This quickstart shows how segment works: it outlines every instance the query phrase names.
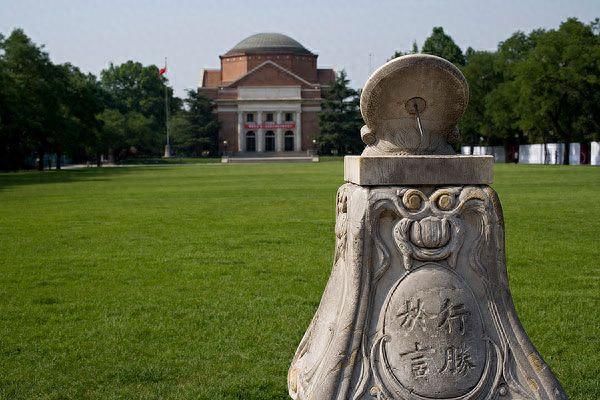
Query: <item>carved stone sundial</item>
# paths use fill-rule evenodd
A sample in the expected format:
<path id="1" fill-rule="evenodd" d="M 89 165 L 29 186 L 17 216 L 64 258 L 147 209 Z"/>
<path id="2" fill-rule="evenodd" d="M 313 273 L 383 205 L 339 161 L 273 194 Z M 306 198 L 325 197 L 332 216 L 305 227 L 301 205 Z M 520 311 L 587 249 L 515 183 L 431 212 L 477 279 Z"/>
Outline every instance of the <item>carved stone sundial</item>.
<path id="1" fill-rule="evenodd" d="M 418 55 L 410 55 L 396 59 L 378 69 L 368 80 L 361 95 L 361 111 L 366 124 L 361 131 L 361 135 L 367 146 L 362 155 L 451 154 L 455 153 L 448 143 L 457 137 L 456 124 L 466 109 L 469 95 L 467 82 L 461 72 L 447 61 L 438 57 Z"/>
<path id="2" fill-rule="evenodd" d="M 367 82 L 361 96 L 361 111 L 366 124 L 360 131 L 366 147 L 362 155 L 345 157 L 345 184 L 338 190 L 336 212 L 336 245 L 333 268 L 319 307 L 298 348 L 289 371 L 288 385 L 291 398 L 301 400 L 335 400 L 524 399 L 566 399 L 563 389 L 530 341 L 518 320 L 509 289 L 505 263 L 503 218 L 498 196 L 488 185 L 492 182 L 492 156 L 456 156 L 449 142 L 456 138 L 456 126 L 468 103 L 468 86 L 461 72 L 446 60 L 430 55 L 411 55 L 392 60 L 377 70 Z"/>

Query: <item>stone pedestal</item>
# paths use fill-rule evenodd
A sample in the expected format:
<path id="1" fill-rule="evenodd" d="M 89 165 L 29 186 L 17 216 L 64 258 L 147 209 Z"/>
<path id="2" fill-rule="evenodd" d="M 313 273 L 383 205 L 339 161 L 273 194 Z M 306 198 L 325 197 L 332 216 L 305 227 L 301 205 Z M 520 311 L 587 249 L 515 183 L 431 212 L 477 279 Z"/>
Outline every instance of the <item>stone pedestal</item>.
<path id="1" fill-rule="evenodd" d="M 414 400 L 437 399 L 565 399 L 563 389 L 530 341 L 518 320 L 509 290 L 505 260 L 502 210 L 496 193 L 488 185 L 493 177 L 491 156 L 453 156 L 448 154 L 447 140 L 451 139 L 468 99 L 467 85 L 459 71 L 447 61 L 432 56 L 418 55 L 392 60 L 374 73 L 365 87 L 361 100 L 361 110 L 367 124 L 363 131 L 363 138 L 368 146 L 361 157 L 348 157 L 345 162 L 345 184 L 338 190 L 336 210 L 336 244 L 333 268 L 319 307 L 298 348 L 289 371 L 288 385 L 291 398 L 301 400 L 393 399 Z M 416 116 L 411 116 L 405 104 L 416 97 L 424 100 Z M 440 104 L 463 104 L 450 115 L 435 107 Z"/>

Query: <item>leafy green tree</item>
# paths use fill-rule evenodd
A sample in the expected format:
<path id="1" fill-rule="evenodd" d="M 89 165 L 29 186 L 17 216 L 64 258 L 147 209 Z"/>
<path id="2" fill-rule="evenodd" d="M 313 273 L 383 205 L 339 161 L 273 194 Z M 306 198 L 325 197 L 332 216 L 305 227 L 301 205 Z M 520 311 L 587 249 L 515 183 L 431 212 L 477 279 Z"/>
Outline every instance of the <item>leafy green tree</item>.
<path id="1" fill-rule="evenodd" d="M 138 112 L 134 111 L 129 111 L 125 116 L 125 125 L 127 136 L 128 151 L 130 155 L 147 154 L 151 153 L 153 149 L 162 147 L 163 142 L 162 137 L 156 135 L 153 130 L 154 121 Z"/>
<path id="2" fill-rule="evenodd" d="M 459 66 L 465 65 L 465 58 L 460 48 L 449 35 L 445 33 L 442 27 L 434 27 L 432 33 L 425 41 L 420 51 L 423 53 L 435 55 L 443 58 Z"/>
<path id="3" fill-rule="evenodd" d="M 26 138 L 19 134 L 14 122 L 17 103 L 16 105 L 17 96 L 13 79 L 8 69 L 4 54 L 0 54 L 0 169 L 4 170 L 20 168 L 28 152 Z M 4 42 L 5 38 L 0 33 L 0 49 L 4 50 L 5 46 Z"/>
<path id="4" fill-rule="evenodd" d="M 506 40 L 499 43 L 496 55 L 494 68 L 499 80 L 498 84 L 484 97 L 485 109 L 484 118 L 488 130 L 493 130 L 497 137 L 503 138 L 504 143 L 522 143 L 525 139 L 522 131 L 519 126 L 519 120 L 520 116 L 516 106 L 519 101 L 519 84 L 515 81 L 516 71 L 516 66 L 526 58 L 535 45 L 535 39 L 544 33 L 540 29 L 528 35 L 520 31 L 516 32 Z"/>
<path id="5" fill-rule="evenodd" d="M 123 113 L 116 109 L 112 108 L 107 108 L 97 116 L 103 125 L 100 134 L 100 142 L 102 145 L 100 154 L 108 153 L 110 159 L 115 161 L 121 159 L 131 156 L 148 153 L 153 148 L 160 146 L 157 136 L 152 133 L 152 125 L 153 121 L 138 112 L 134 111 Z"/>
<path id="6" fill-rule="evenodd" d="M 187 91 L 187 97 L 184 101 L 186 108 L 182 110 L 171 119 L 170 123 L 171 135 L 174 148 L 178 152 L 197 157 L 202 155 L 206 152 L 212 154 L 216 154 L 218 150 L 218 136 L 219 124 L 213 112 L 214 104 L 211 100 L 199 94 L 194 90 Z"/>
<path id="7" fill-rule="evenodd" d="M 60 91 L 57 85 L 58 70 L 50 61 L 48 54 L 30 40 L 21 29 L 15 29 L 9 36 L 1 41 L 3 78 L 8 87 L 2 89 L 4 101 L 9 111 L 4 113 L 2 127 L 2 142 L 10 154 L 7 158 L 13 160 L 13 167 L 21 167 L 23 163 L 23 157 L 34 150 L 37 154 L 38 160 L 38 169 L 42 170 L 44 166 L 44 157 L 49 149 L 52 134 L 56 132 L 59 124 Z"/>
<path id="8" fill-rule="evenodd" d="M 81 160 L 86 159 L 88 150 L 95 147 L 102 124 L 97 115 L 104 110 L 106 97 L 94 75 L 82 73 L 77 67 L 67 63 L 59 67 L 62 73 L 61 104 L 58 116 L 61 120 L 59 128 L 52 137 L 52 147 L 57 157 L 56 169 L 60 169 L 62 154 L 67 153 L 73 158 Z"/>
<path id="9" fill-rule="evenodd" d="M 515 66 L 515 81 L 519 91 L 519 100 L 516 105 L 519 116 L 518 126 L 525 132 L 537 138 L 559 140 L 565 143 L 565 163 L 569 162 L 568 143 L 588 139 L 600 133 L 600 40 L 598 35 L 594 33 L 594 25 L 585 25 L 573 17 L 561 24 L 558 30 L 550 30 L 537 36 L 535 47 L 528 53 L 526 58 Z"/>
<path id="10" fill-rule="evenodd" d="M 117 66 L 110 64 L 109 68 L 101 71 L 101 86 L 110 96 L 109 107 L 117 109 L 124 115 L 131 112 L 139 114 L 146 118 L 145 125 L 149 120 L 151 133 L 156 137 L 152 140 L 144 139 L 145 145 L 137 149 L 141 154 L 161 154 L 166 135 L 165 114 L 165 91 L 166 79 L 160 76 L 155 65 L 145 66 L 138 62 L 129 61 L 125 63 Z M 181 106 L 180 100 L 174 97 L 171 88 L 167 88 L 169 105 L 172 112 L 176 112 Z"/>
<path id="11" fill-rule="evenodd" d="M 42 51 L 42 47 L 36 45 L 19 29 L 15 29 L 7 39 L 0 39 L 0 45 L 3 52 L 0 57 L 1 70 L 0 75 L 0 101 L 2 105 L 0 113 L 0 139 L 4 153 L 1 167 L 5 170 L 24 167 L 24 160 L 33 153 L 37 153 L 38 169 L 44 169 L 44 155 L 53 152 L 57 154 L 57 168 L 60 168 L 61 158 L 64 152 L 81 157 L 85 157 L 85 145 L 93 136 L 93 132 L 99 125 L 96 116 L 103 106 L 97 95 L 97 83 L 94 75 L 86 75 L 70 64 L 56 65 L 49 60 L 48 54 Z"/>
<path id="12" fill-rule="evenodd" d="M 530 51 L 535 47 L 537 38 L 545 33 L 543 30 L 535 30 L 528 35 L 521 31 L 518 31 L 513 34 L 506 40 L 499 43 L 497 53 L 498 53 L 497 66 L 499 70 L 503 73 L 505 81 L 506 80 L 513 78 L 515 73 L 513 66 L 527 57 Z"/>
<path id="13" fill-rule="evenodd" d="M 194 149 L 195 145 L 200 144 L 195 142 L 196 137 L 191 123 L 188 118 L 187 111 L 185 110 L 180 110 L 177 114 L 173 115 L 170 121 L 170 142 L 174 153 L 180 155 L 198 156 Z M 201 141 L 201 138 L 197 139 Z"/>
<path id="14" fill-rule="evenodd" d="M 327 90 L 319 117 L 320 134 L 316 139 L 320 152 L 324 153 L 328 153 L 334 150 L 342 154 L 355 154 L 361 152 L 365 145 L 360 138 L 360 129 L 363 124 L 359 108 L 359 95 L 357 91 L 349 87 L 349 80 L 345 71 L 343 69 L 337 76 L 334 82 Z"/>
<path id="15" fill-rule="evenodd" d="M 461 69 L 468 82 L 470 91 L 470 100 L 466 111 L 460 122 L 460 127 L 461 143 L 470 145 L 479 143 L 480 136 L 484 138 L 486 144 L 499 144 L 504 142 L 504 137 L 496 131 L 490 117 L 486 112 L 486 98 L 498 85 L 502 81 L 502 77 L 496 68 L 497 57 L 497 53 L 485 51 L 476 51 L 470 48 L 466 51 L 466 65 Z"/>
<path id="16" fill-rule="evenodd" d="M 405 52 L 399 51 L 395 51 L 391 58 L 388 61 L 398 57 L 411 54 L 415 54 L 419 53 L 418 45 L 417 44 L 416 40 L 413 42 L 411 51 Z"/>
<path id="17" fill-rule="evenodd" d="M 127 150 L 128 146 L 126 131 L 126 124 L 125 117 L 119 110 L 112 108 L 107 108 L 97 115 L 97 119 L 101 122 L 102 126 L 98 133 L 98 139 L 94 145 L 93 148 L 98 166 L 100 166 L 103 153 L 104 154 L 110 154 L 110 158 L 114 159 L 115 155 Z"/>
<path id="18" fill-rule="evenodd" d="M 87 159 L 91 153 L 99 159 L 101 154 L 109 154 L 119 157 L 136 152 L 140 154 L 159 154 L 164 143 L 165 123 L 164 99 L 166 80 L 158 75 L 158 68 L 154 66 L 143 67 L 140 63 L 128 62 L 120 66 L 112 65 L 102 73 L 102 82 L 90 74 L 85 74 L 71 64 L 56 65 L 51 62 L 47 53 L 28 38 L 22 30 L 16 28 L 8 38 L 0 37 L 0 169 L 21 168 L 32 154 L 37 155 L 39 169 L 43 169 L 45 156 L 51 153 L 57 154 L 57 169 L 63 153 L 79 160 Z M 172 89 L 166 88 L 171 109 L 175 111 L 180 107 L 180 100 L 172 96 Z M 112 111 L 105 111 L 106 106 Z"/>

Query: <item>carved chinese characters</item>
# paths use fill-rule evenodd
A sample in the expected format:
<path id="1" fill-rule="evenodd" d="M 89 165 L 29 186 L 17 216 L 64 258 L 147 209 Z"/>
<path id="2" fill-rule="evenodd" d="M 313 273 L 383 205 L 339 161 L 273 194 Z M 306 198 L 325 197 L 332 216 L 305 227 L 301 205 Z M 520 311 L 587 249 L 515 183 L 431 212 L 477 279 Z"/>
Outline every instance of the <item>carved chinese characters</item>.
<path id="1" fill-rule="evenodd" d="M 476 386 L 487 363 L 487 341 L 484 333 L 481 314 L 478 306 L 468 286 L 456 275 L 440 265 L 431 263 L 421 267 L 398 282 L 397 286 L 392 290 L 384 309 L 380 345 L 381 358 L 376 361 L 386 365 L 377 365 L 378 372 L 391 372 L 389 379 L 421 396 L 434 397 L 455 397 L 467 393 Z"/>

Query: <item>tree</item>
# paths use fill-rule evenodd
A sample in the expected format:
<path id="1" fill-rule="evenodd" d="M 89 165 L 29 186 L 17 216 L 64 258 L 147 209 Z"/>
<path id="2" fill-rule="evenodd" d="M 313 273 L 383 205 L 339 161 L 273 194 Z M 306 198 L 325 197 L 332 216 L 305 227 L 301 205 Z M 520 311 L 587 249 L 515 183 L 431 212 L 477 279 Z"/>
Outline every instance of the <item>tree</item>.
<path id="1" fill-rule="evenodd" d="M 76 67 L 68 63 L 60 66 L 62 77 L 60 89 L 62 93 L 60 97 L 61 103 L 60 112 L 58 116 L 61 120 L 59 128 L 52 137 L 52 148 L 56 154 L 56 168 L 60 170 L 63 153 L 67 153 L 76 158 L 81 159 L 87 158 L 87 152 L 96 145 L 102 124 L 97 116 L 104 110 L 106 97 L 99 85 L 95 76 L 91 74 L 84 74 Z"/>
<path id="2" fill-rule="evenodd" d="M 419 53 L 418 45 L 417 44 L 416 40 L 413 42 L 411 51 L 405 52 L 399 51 L 395 51 L 391 58 L 388 61 L 398 57 L 411 54 L 415 54 Z"/>
<path id="3" fill-rule="evenodd" d="M 105 98 L 95 76 L 83 73 L 76 67 L 70 64 L 56 65 L 51 62 L 47 53 L 42 51 L 43 47 L 35 45 L 21 29 L 15 29 L 7 39 L 0 38 L 0 88 L 0 139 L 2 155 L 0 165 L 2 169 L 23 168 L 26 158 L 37 152 L 38 169 L 43 169 L 45 156 L 49 153 L 56 153 L 56 167 L 60 170 L 63 153 L 79 159 L 86 159 L 89 148 L 98 137 L 97 133 L 101 125 L 96 115 L 104 108 Z"/>
<path id="4" fill-rule="evenodd" d="M 464 115 L 460 121 L 460 127 L 461 143 L 466 144 L 474 144 L 479 142 L 479 138 L 483 137 L 487 145 L 503 143 L 505 138 L 501 133 L 494 129 L 494 124 L 486 110 L 486 98 L 498 85 L 502 80 L 502 76 L 496 68 L 497 53 L 484 51 L 476 51 L 470 48 L 466 51 L 466 65 L 461 69 L 469 84 L 470 98 L 468 106 Z"/>
<path id="5" fill-rule="evenodd" d="M 544 30 L 535 30 L 528 35 L 521 31 L 518 31 L 513 34 L 506 40 L 499 43 L 497 52 L 498 54 L 497 66 L 504 75 L 505 80 L 513 78 L 515 72 L 513 66 L 527 57 L 530 51 L 535 47 L 537 38 L 544 34 Z"/>
<path id="6" fill-rule="evenodd" d="M 92 147 L 96 158 L 97 165 L 100 166 L 103 154 L 110 154 L 111 158 L 128 148 L 125 117 L 119 110 L 112 108 L 106 108 L 97 116 L 102 125 L 102 126 L 98 133 L 98 138 Z"/>
<path id="7" fill-rule="evenodd" d="M 152 125 L 153 121 L 140 113 L 135 111 L 131 111 L 123 113 L 116 109 L 112 108 L 106 108 L 98 117 L 103 124 L 100 134 L 100 145 L 98 155 L 98 160 L 101 154 L 108 154 L 110 159 L 116 160 L 140 153 L 148 152 L 148 149 L 154 148 L 160 144 L 156 142 L 158 137 L 152 132 Z"/>
<path id="8" fill-rule="evenodd" d="M 101 86 L 110 95 L 109 106 L 117 110 L 124 115 L 131 112 L 144 116 L 150 123 L 151 135 L 156 137 L 152 140 L 144 140 L 145 145 L 137 150 L 144 154 L 160 154 L 162 150 L 166 133 L 165 129 L 165 91 L 166 79 L 160 76 L 155 65 L 145 66 L 138 62 L 128 61 L 118 66 L 110 64 L 109 68 L 101 71 Z M 167 88 L 167 94 L 170 110 L 175 113 L 181 106 L 180 100 L 174 97 L 171 88 Z"/>
<path id="9" fill-rule="evenodd" d="M 42 170 L 44 166 L 44 158 L 49 148 L 52 133 L 56 132 L 59 124 L 60 90 L 57 90 L 58 70 L 50 61 L 47 53 L 43 52 L 41 47 L 34 44 L 21 29 L 15 29 L 10 36 L 1 41 L 3 78 L 8 87 L 2 89 L 4 93 L 3 98 L 8 107 L 8 112 L 4 112 L 2 130 L 2 137 L 10 154 L 7 158 L 12 159 L 13 167 L 21 167 L 24 161 L 24 157 L 33 150 L 37 152 L 38 162 L 38 169 Z"/>
<path id="10" fill-rule="evenodd" d="M 423 44 L 421 51 L 423 53 L 435 55 L 443 58 L 458 66 L 465 65 L 465 58 L 460 48 L 449 35 L 445 33 L 442 27 L 434 27 L 431 35 L 427 38 Z"/>
<path id="11" fill-rule="evenodd" d="M 27 154 L 27 147 L 26 142 L 22 136 L 18 134 L 15 124 L 14 117 L 17 106 L 16 102 L 17 98 L 13 77 L 9 72 L 6 60 L 4 54 L 0 54 L 0 169 L 4 170 L 11 169 L 16 169 L 22 166 L 23 161 Z M 0 49 L 5 50 L 4 36 L 0 34 Z"/>
<path id="12" fill-rule="evenodd" d="M 51 62 L 47 53 L 28 38 L 22 30 L 16 29 L 6 38 L 0 36 L 0 169 L 22 168 L 33 153 L 37 155 L 38 169 L 43 169 L 47 154 L 56 154 L 57 168 L 61 168 L 62 154 L 84 161 L 91 154 L 100 159 L 101 155 L 108 153 L 119 156 L 129 154 L 134 150 L 142 154 L 159 154 L 164 140 L 165 123 L 164 98 L 166 88 L 171 110 L 176 112 L 180 107 L 180 100 L 172 96 L 172 90 L 166 86 L 166 80 L 159 76 L 157 66 L 145 66 L 131 61 L 116 67 L 112 65 L 102 73 L 102 81 L 98 82 L 95 76 L 83 73 L 76 67 L 70 64 L 57 65 Z M 107 107 L 112 111 L 104 112 Z"/>
<path id="13" fill-rule="evenodd" d="M 536 37 L 536 46 L 528 53 L 527 57 L 515 66 L 515 79 L 519 92 L 519 101 L 515 104 L 520 117 L 518 124 L 522 130 L 538 137 L 560 140 L 565 143 L 564 163 L 569 163 L 569 144 L 575 140 L 589 139 L 600 131 L 600 45 L 599 36 L 594 33 L 594 24 L 586 25 L 572 17 L 561 24 L 558 30 L 550 30 Z"/>
<path id="14" fill-rule="evenodd" d="M 349 80 L 345 71 L 342 70 L 337 76 L 334 82 L 327 90 L 324 101 L 322 105 L 322 110 L 319 114 L 319 121 L 320 133 L 316 140 L 321 152 L 327 153 L 333 150 L 343 154 L 358 153 L 365 147 L 360 137 L 360 129 L 363 124 L 359 109 L 359 96 L 357 91 L 349 87 Z"/>
<path id="15" fill-rule="evenodd" d="M 526 58 L 531 50 L 535 47 L 535 39 L 544 32 L 537 30 L 528 35 L 520 31 L 515 33 L 505 41 L 499 43 L 496 55 L 494 68 L 499 80 L 498 84 L 484 97 L 485 109 L 484 118 L 487 122 L 488 128 L 494 131 L 497 136 L 503 138 L 506 143 L 514 140 L 515 145 L 524 141 L 523 133 L 518 124 L 520 116 L 516 106 L 520 97 L 518 84 L 515 80 L 516 72 L 516 66 Z"/>
<path id="16" fill-rule="evenodd" d="M 170 123 L 171 132 L 174 149 L 189 155 L 198 157 L 203 155 L 207 152 L 211 154 L 216 154 L 218 149 L 218 136 L 219 124 L 213 112 L 214 104 L 211 100 L 199 94 L 194 90 L 187 91 L 187 97 L 184 101 L 186 107 L 173 117 Z"/>

